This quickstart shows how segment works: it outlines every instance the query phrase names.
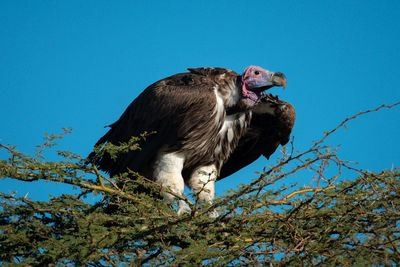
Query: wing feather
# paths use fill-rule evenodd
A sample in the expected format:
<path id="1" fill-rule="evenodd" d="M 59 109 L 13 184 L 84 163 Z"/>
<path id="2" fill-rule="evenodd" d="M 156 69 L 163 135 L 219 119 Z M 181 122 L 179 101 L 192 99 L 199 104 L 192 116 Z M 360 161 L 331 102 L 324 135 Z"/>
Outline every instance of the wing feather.
<path id="1" fill-rule="evenodd" d="M 256 160 L 262 155 L 268 159 L 275 151 L 279 145 L 284 145 L 289 141 L 291 132 L 294 125 L 296 115 L 293 106 L 289 103 L 268 95 L 257 104 L 258 108 L 263 109 L 263 105 L 269 107 L 274 106 L 274 114 L 266 113 L 253 113 L 250 125 L 245 134 L 239 141 L 238 146 L 230 156 L 222 168 L 218 179 L 222 179 L 230 175 L 248 165 Z"/>
<path id="2" fill-rule="evenodd" d="M 184 144 L 189 142 L 188 138 L 197 136 L 189 133 L 208 131 L 216 104 L 214 89 L 216 82 L 207 73 L 206 67 L 193 72 L 177 74 L 154 83 L 147 88 L 130 104 L 126 110 L 116 122 L 110 125 L 110 130 L 95 145 L 103 144 L 109 142 L 115 145 L 129 141 L 132 136 L 140 136 L 143 132 L 153 133 L 143 141 L 138 142 L 142 150 L 120 154 L 115 161 L 106 153 L 98 159 L 93 153 L 88 157 L 94 159 L 99 168 L 113 175 L 127 171 L 127 168 L 140 172 L 150 163 L 160 149 L 164 146 L 171 150 L 179 150 Z"/>

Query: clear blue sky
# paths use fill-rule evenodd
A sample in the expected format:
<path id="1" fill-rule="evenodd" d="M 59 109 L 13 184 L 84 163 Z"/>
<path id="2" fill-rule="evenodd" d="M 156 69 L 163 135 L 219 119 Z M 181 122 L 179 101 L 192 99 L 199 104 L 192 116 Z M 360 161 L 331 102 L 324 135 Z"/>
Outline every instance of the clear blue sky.
<path id="1" fill-rule="evenodd" d="M 1 100 L 0 111 L 3 118 L 0 124 L 0 142 L 17 145 L 20 152 L 32 153 L 35 145 L 41 143 L 44 133 L 59 133 L 62 127 L 74 127 L 74 132 L 65 138 L 58 149 L 70 150 L 86 156 L 94 144 L 107 130 L 102 127 L 116 121 L 128 105 L 146 86 L 164 77 L 183 71 L 189 67 L 214 66 L 225 67 L 240 72 L 248 65 L 259 65 L 268 69 L 285 73 L 288 80 L 287 90 L 283 91 L 279 88 L 272 89 L 273 93 L 292 103 L 298 112 L 294 132 L 296 149 L 301 150 L 308 147 L 326 131 L 334 127 L 348 116 L 384 103 L 389 104 L 400 101 L 400 1 L 91 1 L 0 1 L 0 80 Z M 339 153 L 343 159 L 359 161 L 360 168 L 376 171 L 400 166 L 400 107 L 392 110 L 369 115 L 351 123 L 327 142 L 341 145 Z M 48 194 L 57 195 L 67 189 L 61 185 L 21 183 L 2 180 L 0 184 L 1 191 L 17 190 L 21 195 L 27 194 L 36 199 L 46 198 Z M 218 194 L 242 182 L 248 182 L 267 162 L 263 158 L 230 178 L 217 183 Z"/>

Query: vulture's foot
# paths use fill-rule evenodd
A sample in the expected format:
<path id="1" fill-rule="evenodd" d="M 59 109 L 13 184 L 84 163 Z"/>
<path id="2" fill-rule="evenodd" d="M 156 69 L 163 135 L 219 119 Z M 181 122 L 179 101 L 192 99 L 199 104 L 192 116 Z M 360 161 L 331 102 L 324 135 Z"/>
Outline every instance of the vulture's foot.
<path id="1" fill-rule="evenodd" d="M 177 213 L 180 217 L 180 215 L 189 214 L 191 213 L 191 209 L 187 203 L 185 201 L 181 200 L 179 201 L 179 205 Z"/>
<path id="2" fill-rule="evenodd" d="M 207 216 L 214 219 L 219 217 L 219 213 L 215 210 L 211 211 L 210 210 L 207 214 Z"/>

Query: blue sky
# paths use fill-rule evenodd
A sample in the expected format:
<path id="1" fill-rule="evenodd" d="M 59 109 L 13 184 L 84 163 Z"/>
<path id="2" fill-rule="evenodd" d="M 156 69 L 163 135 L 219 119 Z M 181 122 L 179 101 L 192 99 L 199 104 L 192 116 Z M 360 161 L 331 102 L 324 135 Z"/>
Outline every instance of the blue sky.
<path id="1" fill-rule="evenodd" d="M 288 80 L 287 89 L 273 88 L 272 93 L 293 104 L 298 115 L 294 130 L 296 150 L 302 150 L 308 147 L 326 131 L 334 127 L 345 118 L 360 111 L 400 101 L 400 1 L 157 1 L 0 1 L 0 83 L 2 103 L 0 109 L 3 119 L 0 125 L 0 142 L 17 145 L 20 152 L 32 153 L 35 145 L 41 143 L 44 133 L 59 133 L 62 127 L 74 127 L 74 132 L 62 141 L 58 149 L 69 150 L 84 155 L 89 153 L 93 145 L 107 130 L 102 127 L 116 121 L 128 105 L 145 87 L 164 77 L 184 71 L 189 67 L 213 66 L 224 67 L 240 72 L 248 65 L 258 65 L 271 70 L 285 73 Z M 343 129 L 326 141 L 340 146 L 339 154 L 342 159 L 360 161 L 359 168 L 376 171 L 400 166 L 400 107 L 391 110 L 368 115 L 350 123 L 347 130 Z M 45 199 L 49 194 L 56 195 L 67 190 L 64 186 L 40 183 L 16 183 L 6 179 L 0 181 L 0 190 L 6 192 L 16 190 L 22 195 L 27 194 L 36 199 Z M 233 176 L 217 183 L 217 194 L 257 176 L 253 172 L 260 171 L 268 162 L 261 159 Z M 57 160 L 52 155 L 48 160 Z"/>

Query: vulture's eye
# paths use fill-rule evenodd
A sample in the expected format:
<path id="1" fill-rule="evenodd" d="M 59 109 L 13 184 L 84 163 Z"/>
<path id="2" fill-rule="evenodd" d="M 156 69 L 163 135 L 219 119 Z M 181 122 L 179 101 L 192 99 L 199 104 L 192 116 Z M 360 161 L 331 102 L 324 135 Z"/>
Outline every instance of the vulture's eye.
<path id="1" fill-rule="evenodd" d="M 253 72 L 256 74 L 254 75 L 257 75 L 261 73 L 258 71 Z"/>

